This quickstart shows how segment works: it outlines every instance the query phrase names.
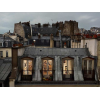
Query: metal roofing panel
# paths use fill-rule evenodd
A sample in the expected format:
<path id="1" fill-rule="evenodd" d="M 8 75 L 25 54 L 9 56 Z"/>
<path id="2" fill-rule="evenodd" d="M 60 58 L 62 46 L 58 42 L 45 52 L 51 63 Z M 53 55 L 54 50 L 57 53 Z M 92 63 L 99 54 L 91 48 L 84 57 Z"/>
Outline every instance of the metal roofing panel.
<path id="1" fill-rule="evenodd" d="M 1 68 L 1 64 L 3 63 L 3 60 L 0 60 L 0 66 Z"/>
<path id="2" fill-rule="evenodd" d="M 1 73 L 4 68 L 6 64 L 3 63 L 0 68 L 0 71 Z"/>
<path id="3" fill-rule="evenodd" d="M 5 71 L 12 65 L 9 63 L 8 63 L 4 66 L 6 67 L 2 70 Z"/>
<path id="4" fill-rule="evenodd" d="M 38 48 L 35 48 L 36 51 L 35 54 L 36 55 L 38 56 L 38 52 L 39 52 Z M 34 48 L 33 47 L 33 49 L 34 49 Z"/>
<path id="5" fill-rule="evenodd" d="M 55 55 L 59 55 L 59 48 L 56 48 L 54 51 L 54 55 L 57 54 Z"/>
<path id="6" fill-rule="evenodd" d="M 1 79 L 4 75 L 4 73 L 0 73 L 0 81 Z"/>
<path id="7" fill-rule="evenodd" d="M 52 50 L 52 55 L 56 55 L 57 50 L 56 52 L 56 50 L 57 48 L 53 49 Z"/>
<path id="8" fill-rule="evenodd" d="M 48 50 L 48 55 L 53 55 L 52 48 L 51 48 L 49 49 Z"/>
<path id="9" fill-rule="evenodd" d="M 9 74 L 11 72 L 4 74 L 2 78 L 1 79 L 1 80 L 5 80 Z"/>
<path id="10" fill-rule="evenodd" d="M 5 80 L 8 75 L 11 71 L 11 63 L 6 63 L 4 67 L 4 64 L 2 65 L 3 69 L 0 74 L 0 80 Z"/>
<path id="11" fill-rule="evenodd" d="M 37 48 L 31 47 L 27 47 L 25 51 L 27 51 L 23 54 L 27 55 L 25 54 L 31 55 L 40 56 L 44 55 L 44 56 L 48 55 L 49 57 L 49 55 L 54 56 L 59 56 L 57 55 L 66 56 L 77 56 L 84 55 L 82 56 L 88 55 L 88 49 L 74 48 Z"/>

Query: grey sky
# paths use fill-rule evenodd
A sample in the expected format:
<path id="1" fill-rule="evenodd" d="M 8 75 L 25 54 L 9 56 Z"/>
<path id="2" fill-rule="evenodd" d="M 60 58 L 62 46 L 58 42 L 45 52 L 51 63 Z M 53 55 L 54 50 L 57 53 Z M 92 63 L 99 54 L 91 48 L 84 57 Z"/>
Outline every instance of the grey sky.
<path id="1" fill-rule="evenodd" d="M 54 23 L 58 21 L 64 21 L 62 22 L 69 20 L 67 21 L 72 20 L 76 20 L 78 23 L 78 27 L 81 28 L 90 29 L 90 27 L 100 27 L 100 13 L 98 12 L 3 12 L 5 13 L 1 12 L 0 13 L 0 34 L 2 34 L 9 31 L 9 29 L 12 33 L 14 29 L 14 23 L 17 23 L 21 21 L 21 22 L 25 22 L 30 21 L 31 24 L 42 23 L 42 24 L 44 23 L 49 23 L 47 22 L 51 23 L 49 24 Z"/>

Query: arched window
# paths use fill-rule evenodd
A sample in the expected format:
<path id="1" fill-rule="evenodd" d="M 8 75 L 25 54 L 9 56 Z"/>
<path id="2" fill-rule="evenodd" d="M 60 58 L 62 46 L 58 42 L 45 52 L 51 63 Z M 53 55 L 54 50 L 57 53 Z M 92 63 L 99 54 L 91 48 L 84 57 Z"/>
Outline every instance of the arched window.
<path id="1" fill-rule="evenodd" d="M 48 57 L 49 58 L 43 58 L 42 61 L 42 80 L 45 81 L 52 81 L 53 79 L 53 59 Z"/>
<path id="2" fill-rule="evenodd" d="M 27 57 L 26 58 L 22 58 L 21 61 L 21 80 L 27 81 L 31 81 L 32 80 L 33 70 L 33 58 Z"/>
<path id="3" fill-rule="evenodd" d="M 88 57 L 84 58 L 82 60 L 82 68 L 84 80 L 86 80 L 93 79 L 94 81 L 95 77 L 94 64 L 94 58 Z"/>
<path id="4" fill-rule="evenodd" d="M 63 80 L 72 79 L 74 78 L 73 67 L 73 63 L 74 59 L 70 57 L 67 57 L 62 59 L 62 63 L 63 71 L 62 70 L 63 75 L 61 76 L 63 76 Z"/>

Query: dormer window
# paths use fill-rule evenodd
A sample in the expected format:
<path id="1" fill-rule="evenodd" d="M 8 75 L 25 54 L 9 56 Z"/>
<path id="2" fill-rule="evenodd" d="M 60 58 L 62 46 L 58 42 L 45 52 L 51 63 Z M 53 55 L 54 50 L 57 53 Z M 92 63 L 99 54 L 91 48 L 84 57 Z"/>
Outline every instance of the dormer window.
<path id="1" fill-rule="evenodd" d="M 86 57 L 88 58 L 84 58 L 82 61 L 82 67 L 84 80 L 91 79 L 89 80 L 94 80 L 95 78 L 94 64 L 94 59 L 92 58 Z"/>
<path id="2" fill-rule="evenodd" d="M 21 80 L 24 81 L 32 81 L 33 69 L 33 59 L 28 57 L 24 58 L 22 58 L 21 63 Z"/>
<path id="3" fill-rule="evenodd" d="M 23 60 L 23 75 L 32 75 L 32 60 Z"/>

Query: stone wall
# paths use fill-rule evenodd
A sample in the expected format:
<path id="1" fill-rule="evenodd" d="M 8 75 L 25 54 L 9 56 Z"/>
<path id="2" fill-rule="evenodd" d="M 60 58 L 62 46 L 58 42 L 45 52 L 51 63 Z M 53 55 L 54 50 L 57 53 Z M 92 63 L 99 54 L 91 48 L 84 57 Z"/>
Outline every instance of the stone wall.
<path id="1" fill-rule="evenodd" d="M 65 21 L 64 23 L 62 22 L 58 22 L 54 25 L 57 25 L 55 26 L 60 28 L 58 29 L 62 31 L 61 34 L 64 35 L 70 35 L 68 36 L 73 35 L 76 33 L 79 33 L 78 24 L 78 22 L 74 21 Z"/>
<path id="2" fill-rule="evenodd" d="M 25 38 L 25 34 L 22 24 L 21 26 L 21 22 L 19 23 L 15 23 L 14 28 L 14 33 L 16 33 L 20 35 L 21 37 Z"/>

